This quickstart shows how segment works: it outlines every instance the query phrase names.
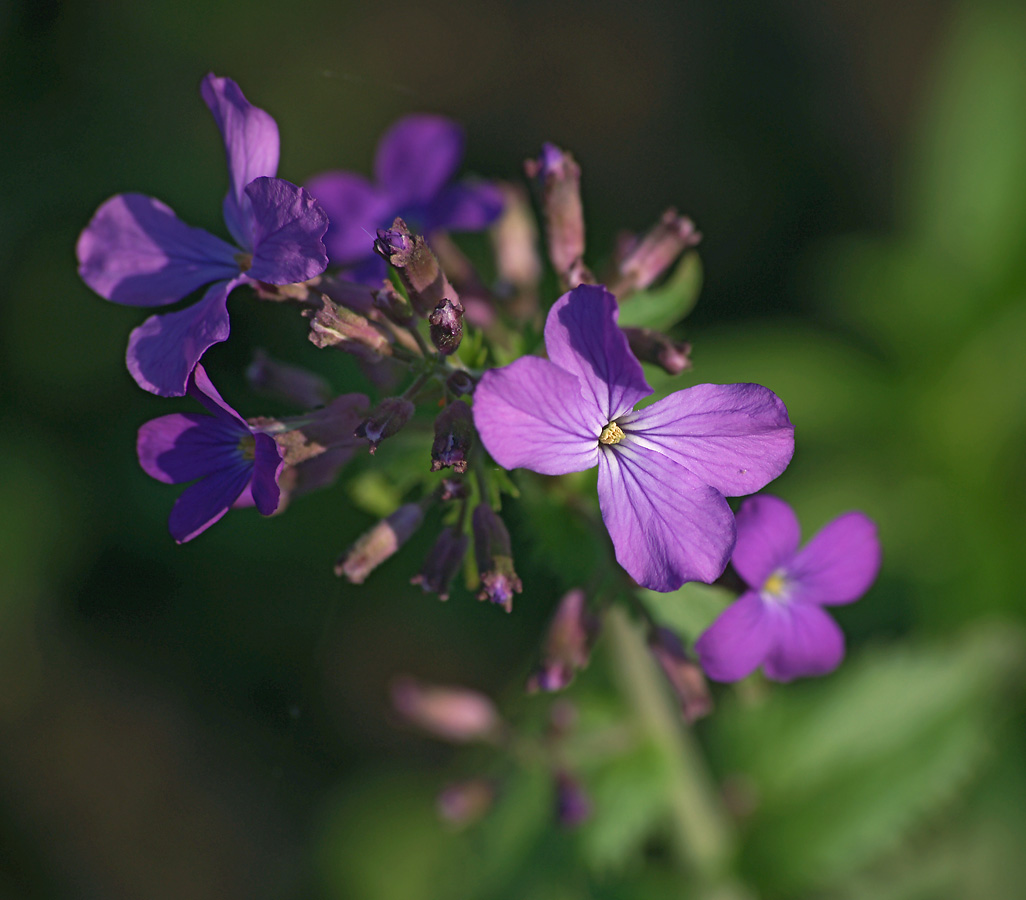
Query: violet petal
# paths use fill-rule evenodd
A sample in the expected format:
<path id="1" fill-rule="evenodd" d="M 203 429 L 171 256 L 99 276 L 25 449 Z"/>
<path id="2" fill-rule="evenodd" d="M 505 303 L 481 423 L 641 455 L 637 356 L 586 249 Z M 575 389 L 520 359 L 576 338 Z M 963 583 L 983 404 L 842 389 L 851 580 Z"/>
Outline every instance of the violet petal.
<path id="1" fill-rule="evenodd" d="M 116 303 L 135 306 L 159 306 L 175 302 L 209 282 L 232 278 L 240 272 L 235 256 L 237 249 L 204 230 L 186 225 L 162 202 L 140 194 L 130 193 L 114 196 L 102 204 L 80 236 L 76 248 L 80 277 L 101 296 Z"/>
<path id="2" fill-rule="evenodd" d="M 760 495 L 746 500 L 741 506 L 736 516 L 737 540 L 731 562 L 737 572 L 752 589 L 759 590 L 773 572 L 784 567 L 794 555 L 800 541 L 800 526 L 794 511 L 785 501 L 770 495 Z"/>
<path id="3" fill-rule="evenodd" d="M 796 598 L 813 603 L 830 605 L 848 603 L 860 598 L 868 589 L 876 577 L 881 563 L 881 550 L 875 523 L 861 512 L 849 512 L 830 522 L 811 539 L 795 556 L 787 568 L 787 576 L 792 582 Z"/>
<path id="4" fill-rule="evenodd" d="M 323 239 L 329 257 L 333 265 L 346 265 L 372 256 L 376 231 L 388 214 L 388 203 L 367 179 L 354 173 L 339 171 L 324 172 L 307 182 L 306 189 L 320 204 L 331 222 Z"/>
<path id="5" fill-rule="evenodd" d="M 281 179 L 261 177 L 247 184 L 245 192 L 252 202 L 254 255 L 252 265 L 246 274 L 253 279 L 274 284 L 290 284 L 305 281 L 323 272 L 328 262 L 322 239 L 328 225 L 328 216 L 307 191 Z"/>
<path id="6" fill-rule="evenodd" d="M 774 644 L 763 665 L 764 674 L 770 679 L 785 682 L 796 678 L 822 675 L 834 670 L 842 660 L 844 653 L 844 636 L 839 627 L 829 614 L 813 604 L 798 602 L 791 602 L 774 607 L 771 611 L 776 619 Z"/>
<path id="7" fill-rule="evenodd" d="M 523 467 L 542 474 L 553 475 L 582 471 L 594 466 L 598 458 L 598 436 L 605 423 L 597 409 L 591 409 L 581 396 L 580 384 L 575 377 L 547 360 L 526 356 L 501 369 L 486 371 L 476 389 L 473 410 L 476 428 L 485 447 L 499 465 L 507 469 Z"/>
<path id="8" fill-rule="evenodd" d="M 249 486 L 253 500 L 259 512 L 263 515 L 270 515 L 277 509 L 280 497 L 280 491 L 277 480 L 284 465 L 280 447 L 270 436 L 260 433 L 254 433 L 254 460 L 252 472 L 252 480 Z"/>
<path id="9" fill-rule="evenodd" d="M 783 472 L 793 455 L 793 429 L 782 401 L 770 390 L 757 384 L 737 384 L 723 385 L 701 384 L 674 393 L 644 409 L 625 416 L 619 424 L 642 444 L 670 457 L 728 497 L 753 493 Z"/>
<path id="10" fill-rule="evenodd" d="M 186 489 L 175 502 L 169 518 L 169 530 L 178 543 L 184 543 L 192 539 L 219 520 L 228 510 L 250 482 L 251 468 L 240 456 L 238 464 L 232 467 L 219 469 Z"/>
<path id="11" fill-rule="evenodd" d="M 187 393 L 203 405 L 210 413 L 221 419 L 227 419 L 235 423 L 240 434 L 250 433 L 250 429 L 245 421 L 222 397 L 212 382 L 201 364 L 197 364 L 192 371 L 187 387 Z"/>
<path id="12" fill-rule="evenodd" d="M 205 477 L 213 472 L 233 465 L 238 456 L 238 445 L 241 438 L 249 434 L 248 428 L 232 428 L 232 424 L 200 413 L 176 413 L 157 418 L 143 424 L 139 429 L 137 441 L 137 453 L 141 467 L 152 477 L 165 483 L 182 483 Z"/>
<path id="13" fill-rule="evenodd" d="M 599 456 L 598 492 L 602 516 L 614 545 L 617 561 L 640 585 L 656 591 L 675 591 L 685 581 L 713 582 L 723 572 L 733 547 L 735 536 L 733 514 L 722 495 L 667 457 L 632 446 L 628 439 L 614 447 L 603 449 Z"/>
<path id="14" fill-rule="evenodd" d="M 503 211 L 504 199 L 501 190 L 493 183 L 476 181 L 464 181 L 445 187 L 429 205 L 425 217 L 425 230 L 444 229 L 454 231 L 478 231 L 488 227 L 497 220 Z"/>
<path id="15" fill-rule="evenodd" d="M 385 189 L 396 208 L 429 200 L 438 193 L 455 172 L 463 156 L 464 146 L 463 131 L 458 124 L 441 116 L 429 115 L 410 115 L 393 124 L 383 136 L 378 146 L 374 166 L 376 180 Z"/>
<path id="16" fill-rule="evenodd" d="M 703 669 L 710 679 L 722 682 L 731 682 L 743 679 L 763 663 L 774 644 L 780 620 L 767 606 L 756 591 L 751 591 L 743 594 L 720 614 L 710 627 L 696 641 L 694 648 Z"/>

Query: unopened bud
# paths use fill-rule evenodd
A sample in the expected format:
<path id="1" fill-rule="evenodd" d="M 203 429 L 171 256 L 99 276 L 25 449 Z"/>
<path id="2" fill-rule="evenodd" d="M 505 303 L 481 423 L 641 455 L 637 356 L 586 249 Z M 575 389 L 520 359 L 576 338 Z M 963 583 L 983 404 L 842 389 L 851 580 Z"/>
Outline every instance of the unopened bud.
<path id="1" fill-rule="evenodd" d="M 369 361 L 378 360 L 383 356 L 390 356 L 392 351 L 389 338 L 378 329 L 364 316 L 337 304 L 322 294 L 319 308 L 315 310 L 305 310 L 303 314 L 311 318 L 309 338 L 318 348 L 333 347 L 344 350 Z"/>
<path id="2" fill-rule="evenodd" d="M 418 315 L 426 317 L 447 297 L 458 303 L 458 295 L 449 282 L 437 259 L 422 236 L 412 234 L 404 221 L 397 216 L 390 229 L 380 229 L 374 245 L 375 250 L 396 269 L 406 288 L 411 301 Z"/>
<path id="3" fill-rule="evenodd" d="M 472 414 L 469 406 L 460 400 L 454 400 L 436 418 L 434 426 L 435 434 L 431 454 L 432 458 L 431 471 L 438 471 L 443 468 L 452 468 L 455 473 L 462 474 L 466 472 L 468 461 L 468 452 L 473 442 L 475 431 Z"/>
<path id="4" fill-rule="evenodd" d="M 463 309 L 446 297 L 428 317 L 430 338 L 433 344 L 442 356 L 449 356 L 457 350 L 461 341 L 463 332 Z"/>
<path id="5" fill-rule="evenodd" d="M 690 219 L 679 215 L 674 208 L 665 212 L 659 222 L 624 255 L 619 264 L 620 280 L 616 292 L 617 296 L 648 287 L 666 271 L 683 251 L 698 244 L 702 238 Z"/>
<path id="6" fill-rule="evenodd" d="M 391 321 L 404 326 L 413 319 L 413 310 L 409 303 L 387 279 L 382 288 L 373 292 L 373 306 L 379 310 Z"/>
<path id="7" fill-rule="evenodd" d="M 573 828 L 578 826 L 590 817 L 592 810 L 591 802 L 579 781 L 574 777 L 564 770 L 558 770 L 554 775 L 555 799 L 555 809 L 557 821 L 566 828 Z"/>
<path id="8" fill-rule="evenodd" d="M 380 521 L 358 539 L 349 550 L 338 558 L 335 565 L 335 575 L 344 575 L 354 584 L 361 584 L 374 569 L 397 552 L 423 522 L 423 511 L 420 504 L 411 503 L 401 506 L 385 519 Z"/>
<path id="9" fill-rule="evenodd" d="M 524 163 L 528 177 L 537 178 L 541 188 L 549 257 L 558 275 L 567 287 L 575 287 L 570 282 L 572 276 L 579 277 L 587 272 L 582 262 L 585 245 L 584 219 L 580 193 L 580 168 L 570 154 L 551 144 L 544 144 L 540 158 Z"/>
<path id="10" fill-rule="evenodd" d="M 469 538 L 456 528 L 445 528 L 439 536 L 434 546 L 425 560 L 420 572 L 411 579 L 411 584 L 420 585 L 425 593 L 437 593 L 440 600 L 446 601 L 449 596 L 449 587 L 462 565 L 465 553 L 469 543 Z"/>
<path id="11" fill-rule="evenodd" d="M 464 481 L 458 478 L 443 478 L 441 484 L 441 500 L 446 501 L 459 500 L 464 499 L 469 496 L 469 491 Z"/>
<path id="12" fill-rule="evenodd" d="M 689 658 L 678 635 L 669 629 L 660 627 L 654 629 L 649 636 L 649 646 L 678 699 L 684 720 L 690 723 L 709 714 L 712 709 L 712 700 L 705 677 L 697 663 Z"/>
<path id="13" fill-rule="evenodd" d="M 483 694 L 466 688 L 422 684 L 411 677 L 401 677 L 393 683 L 391 694 L 394 708 L 408 721 L 435 736 L 448 741 L 459 743 L 481 740 L 494 740 L 501 731 L 502 721 L 492 701 Z"/>
<path id="14" fill-rule="evenodd" d="M 472 520 L 476 561 L 481 581 L 481 589 L 478 600 L 487 600 L 502 606 L 509 612 L 512 608 L 513 594 L 522 592 L 522 583 L 514 570 L 509 533 L 502 521 L 487 503 L 481 503 L 474 510 Z"/>
<path id="15" fill-rule="evenodd" d="M 373 455 L 381 441 L 396 434 L 410 420 L 416 408 L 412 402 L 401 397 L 389 397 L 381 401 L 372 414 L 357 426 L 354 433 L 357 437 L 366 438 L 370 444 L 370 451 Z"/>
<path id="16" fill-rule="evenodd" d="M 476 383 L 473 377 L 467 372 L 463 370 L 455 370 L 449 376 L 446 381 L 446 388 L 455 396 L 465 396 L 473 393 Z"/>
<path id="17" fill-rule="evenodd" d="M 528 680 L 527 688 L 529 692 L 561 690 L 569 684 L 576 671 L 587 665 L 591 648 L 598 631 L 599 623 L 597 617 L 588 611 L 586 596 L 581 589 L 572 589 L 561 599 L 546 635 L 541 664 Z"/>
<path id="18" fill-rule="evenodd" d="M 246 379 L 249 385 L 255 392 L 279 399 L 299 409 L 307 409 L 325 404 L 332 396 L 332 391 L 327 381 L 320 376 L 304 368 L 279 361 L 271 357 L 263 350 L 255 349 L 253 360 L 245 371 Z"/>
<path id="19" fill-rule="evenodd" d="M 631 351 L 639 361 L 652 363 L 658 365 L 669 374 L 675 375 L 691 368 L 692 364 L 690 357 L 691 345 L 686 342 L 677 341 L 660 332 L 646 328 L 624 327 L 623 330 L 627 337 Z"/>
<path id="20" fill-rule="evenodd" d="M 436 797 L 436 811 L 442 820 L 454 826 L 465 827 L 481 819 L 491 808 L 496 797 L 496 788 L 493 780 L 482 778 L 472 778 L 447 785 Z"/>
<path id="21" fill-rule="evenodd" d="M 520 288 L 535 288 L 541 279 L 541 264 L 537 248 L 538 233 L 525 191 L 520 185 L 502 184 L 501 188 L 504 196 L 503 214 L 490 230 L 490 234 L 496 258 L 497 274 L 501 280 Z"/>

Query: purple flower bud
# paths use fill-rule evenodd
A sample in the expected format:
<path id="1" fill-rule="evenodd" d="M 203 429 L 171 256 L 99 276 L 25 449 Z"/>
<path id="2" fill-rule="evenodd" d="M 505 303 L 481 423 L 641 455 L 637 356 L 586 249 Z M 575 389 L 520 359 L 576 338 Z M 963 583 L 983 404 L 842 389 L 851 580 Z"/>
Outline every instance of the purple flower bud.
<path id="1" fill-rule="evenodd" d="M 413 310 L 407 300 L 403 298 L 392 284 L 386 280 L 382 288 L 373 292 L 373 306 L 382 312 L 389 320 L 401 325 L 405 325 L 413 319 Z"/>
<path id="2" fill-rule="evenodd" d="M 365 316 L 372 316 L 373 306 L 373 289 L 367 285 L 328 275 L 322 275 L 319 285 L 320 290 L 338 305 Z"/>
<path id="3" fill-rule="evenodd" d="M 325 404 L 332 396 L 332 390 L 324 378 L 304 368 L 284 363 L 272 358 L 264 350 L 257 349 L 254 353 L 254 358 L 245 373 L 248 384 L 255 392 L 268 396 L 274 397 L 301 409 L 307 409 Z"/>
<path id="4" fill-rule="evenodd" d="M 626 253 L 619 263 L 620 280 L 614 293 L 621 296 L 632 291 L 646 288 L 665 272 L 683 251 L 698 244 L 702 238 L 689 218 L 678 215 L 676 210 L 671 208 L 664 213 L 659 223 L 655 226 Z"/>
<path id="5" fill-rule="evenodd" d="M 492 701 L 481 693 L 465 688 L 422 684 L 411 677 L 400 677 L 393 684 L 391 694 L 394 708 L 408 721 L 438 738 L 456 743 L 463 743 L 477 740 L 492 741 L 498 737 L 503 724 Z"/>
<path id="6" fill-rule="evenodd" d="M 412 416 L 415 410 L 414 403 L 401 397 L 389 397 L 381 401 L 372 414 L 357 426 L 354 433 L 357 437 L 366 438 L 370 443 L 370 451 L 373 455 L 382 440 L 392 436 L 405 426 Z"/>
<path id="7" fill-rule="evenodd" d="M 551 692 L 561 690 L 569 684 L 577 670 L 587 666 L 591 647 L 599 629 L 598 619 L 588 611 L 586 596 L 581 589 L 573 589 L 566 594 L 559 603 L 546 635 L 541 664 L 528 680 L 527 690 L 532 693 L 539 691 Z"/>
<path id="8" fill-rule="evenodd" d="M 709 714 L 712 709 L 712 700 L 705 677 L 697 663 L 689 658 L 678 635 L 669 629 L 660 627 L 653 630 L 649 636 L 650 649 L 663 671 L 679 701 L 684 719 L 690 723 Z"/>
<path id="9" fill-rule="evenodd" d="M 446 297 L 458 304 L 458 295 L 449 282 L 437 259 L 421 235 L 412 235 L 404 220 L 397 217 L 390 229 L 379 230 L 375 248 L 397 271 L 418 314 L 427 317 Z"/>
<path id="10" fill-rule="evenodd" d="M 446 387 L 455 397 L 464 396 L 472 394 L 476 385 L 474 378 L 467 372 L 463 370 L 456 370 L 450 374 L 446 381 Z"/>
<path id="11" fill-rule="evenodd" d="M 449 784 L 436 797 L 436 810 L 440 818 L 452 825 L 462 827 L 472 824 L 482 818 L 493 805 L 496 795 L 496 787 L 492 780 L 484 778 L 472 778 Z"/>
<path id="12" fill-rule="evenodd" d="M 577 827 L 590 817 L 592 810 L 591 803 L 580 782 L 564 770 L 557 770 L 554 774 L 556 816 L 559 823 L 567 828 Z"/>
<path id="13" fill-rule="evenodd" d="M 675 375 L 691 368 L 692 364 L 690 358 L 691 344 L 677 341 L 660 332 L 646 328 L 626 327 L 622 329 L 627 336 L 631 351 L 639 361 L 653 363 L 659 366 L 669 374 Z"/>
<path id="14" fill-rule="evenodd" d="M 433 592 L 438 594 L 440 600 L 447 600 L 449 596 L 449 587 L 461 567 L 469 541 L 468 537 L 455 528 L 445 528 L 439 536 L 433 548 L 426 558 L 419 574 L 411 578 L 411 584 L 420 585 L 425 593 Z"/>
<path id="15" fill-rule="evenodd" d="M 358 538 L 351 548 L 339 557 L 335 565 L 335 575 L 345 575 L 350 583 L 361 584 L 375 568 L 393 555 L 417 529 L 423 521 L 423 510 L 420 504 L 411 503 L 401 506 L 385 519 L 379 522 Z"/>
<path id="16" fill-rule="evenodd" d="M 400 267 L 405 264 L 406 257 L 414 247 L 414 239 L 405 223 L 401 218 L 397 218 L 391 228 L 378 230 L 374 248 L 376 252 L 391 263 L 393 257 L 398 257 L 398 261 L 392 264 Z"/>
<path id="17" fill-rule="evenodd" d="M 441 484 L 441 500 L 448 501 L 464 499 L 470 495 L 466 485 L 462 479 L 456 478 L 443 478 Z"/>
<path id="18" fill-rule="evenodd" d="M 473 442 L 475 433 L 472 414 L 469 406 L 460 400 L 454 400 L 436 418 L 434 426 L 435 434 L 431 454 L 432 458 L 431 471 L 438 471 L 443 468 L 451 467 L 456 474 L 466 473 L 467 465 L 467 454 Z"/>
<path id="19" fill-rule="evenodd" d="M 538 232 L 525 192 L 519 185 L 500 184 L 504 197 L 504 213 L 491 229 L 490 233 L 495 254 L 498 276 L 502 281 L 520 288 L 536 288 L 541 278 L 541 263 L 537 249 Z"/>
<path id="20" fill-rule="evenodd" d="M 503 522 L 487 503 L 481 503 L 474 510 L 472 520 L 476 561 L 480 576 L 482 589 L 478 596 L 478 600 L 488 600 L 504 607 L 508 613 L 512 610 L 513 594 L 522 592 L 522 582 L 514 571 L 509 534 Z"/>
<path id="21" fill-rule="evenodd" d="M 580 169 L 571 155 L 550 144 L 545 144 L 538 160 L 529 160 L 524 164 L 527 176 L 538 180 L 542 194 L 541 200 L 546 227 L 549 258 L 565 287 L 574 287 L 582 281 L 590 281 L 582 261 L 585 245 L 584 219 L 580 193 Z"/>
<path id="22" fill-rule="evenodd" d="M 320 295 L 320 308 L 316 310 L 304 310 L 304 315 L 311 319 L 309 339 L 318 348 L 333 347 L 347 351 L 365 360 L 372 361 L 391 355 L 390 339 L 364 316 L 336 304 L 326 296 Z"/>
<path id="23" fill-rule="evenodd" d="M 433 344 L 442 356 L 449 356 L 457 350 L 461 341 L 463 332 L 463 308 L 445 298 L 428 317 L 430 337 Z"/>

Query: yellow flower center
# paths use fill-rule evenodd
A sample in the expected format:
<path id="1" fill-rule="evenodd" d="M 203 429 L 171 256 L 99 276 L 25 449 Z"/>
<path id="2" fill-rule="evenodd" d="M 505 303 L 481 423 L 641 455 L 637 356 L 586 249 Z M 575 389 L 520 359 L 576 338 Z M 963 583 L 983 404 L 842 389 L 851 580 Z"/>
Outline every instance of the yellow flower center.
<path id="1" fill-rule="evenodd" d="M 241 273 L 244 273 L 250 269 L 253 263 L 253 255 L 248 253 L 241 252 L 236 254 L 234 258 L 239 265 Z"/>
<path id="2" fill-rule="evenodd" d="M 238 444 L 238 449 L 241 455 L 244 460 L 250 461 L 255 459 L 255 439 L 254 435 L 250 434 L 241 437 Z"/>
<path id="3" fill-rule="evenodd" d="M 787 585 L 787 580 L 782 572 L 773 572 L 766 580 L 762 588 L 762 593 L 769 595 L 775 598 L 782 598 L 786 591 Z"/>
<path id="4" fill-rule="evenodd" d="M 625 434 L 615 422 L 611 422 L 605 426 L 600 434 L 599 439 L 600 443 L 607 445 L 612 445 L 617 444 L 624 439 Z"/>

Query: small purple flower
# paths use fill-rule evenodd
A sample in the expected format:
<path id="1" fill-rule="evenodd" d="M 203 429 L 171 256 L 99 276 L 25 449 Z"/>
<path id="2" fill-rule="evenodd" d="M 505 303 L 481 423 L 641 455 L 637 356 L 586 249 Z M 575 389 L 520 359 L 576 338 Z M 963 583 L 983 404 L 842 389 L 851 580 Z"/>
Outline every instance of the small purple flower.
<path id="1" fill-rule="evenodd" d="M 653 392 L 617 323 L 616 299 L 601 286 L 582 285 L 562 296 L 550 310 L 544 331 L 548 359 L 526 356 L 508 366 L 485 373 L 476 389 L 473 411 L 480 438 L 497 463 L 507 469 L 522 467 L 550 476 L 598 468 L 598 489 L 601 512 L 620 564 L 640 585 L 667 592 L 690 580 L 712 582 L 723 572 L 735 542 L 734 518 L 724 497 L 754 493 L 783 471 L 793 454 L 793 429 L 782 401 L 769 390 L 756 384 L 698 385 L 675 393 L 641 410 L 633 406 Z"/>
<path id="2" fill-rule="evenodd" d="M 233 506 L 255 505 L 262 515 L 271 515 L 277 508 L 280 494 L 277 480 L 283 464 L 279 447 L 271 437 L 253 429 L 222 399 L 201 365 L 197 365 L 189 377 L 187 393 L 201 403 L 212 415 L 190 413 L 166 415 L 145 423 L 138 431 L 137 452 L 141 466 L 149 475 L 162 482 L 175 484 L 194 481 L 175 502 L 169 520 L 169 530 L 178 543 L 187 542 L 215 523 Z"/>
<path id="3" fill-rule="evenodd" d="M 875 523 L 860 512 L 849 512 L 828 523 L 799 551 L 800 527 L 792 508 L 781 499 L 768 495 L 747 499 L 737 514 L 738 537 L 731 563 L 750 588 L 728 607 L 696 642 L 695 649 L 705 673 L 715 681 L 732 682 L 745 677 L 761 665 L 766 676 L 777 681 L 827 674 L 838 666 L 844 654 L 844 636 L 835 622 L 821 607 L 849 603 L 861 597 L 875 580 L 882 557 Z"/>
<path id="4" fill-rule="evenodd" d="M 375 183 L 349 171 L 329 171 L 313 177 L 306 186 L 332 218 L 325 242 L 332 264 L 346 267 L 369 261 L 371 265 L 360 268 L 361 281 L 383 276 L 384 266 L 374 255 L 374 234 L 388 227 L 397 216 L 405 219 L 416 232 L 427 233 L 437 229 L 479 232 L 500 216 L 504 201 L 498 188 L 490 183 L 468 181 L 450 182 L 464 154 L 464 136 L 459 124 L 438 115 L 410 115 L 394 123 L 380 140 L 374 162 Z"/>
<path id="5" fill-rule="evenodd" d="M 234 81 L 209 74 L 201 83 L 201 93 L 223 137 L 231 185 L 223 204 L 224 221 L 238 247 L 202 230 L 185 225 L 163 202 L 140 194 L 118 194 L 102 204 L 78 240 L 76 250 L 81 278 L 102 297 L 122 305 L 153 307 L 172 304 L 205 285 L 210 285 L 200 302 L 179 311 L 152 316 L 131 333 L 126 360 L 129 371 L 143 389 L 164 396 L 184 395 L 190 373 L 209 346 L 227 339 L 229 332 L 227 297 L 239 284 L 262 282 L 279 285 L 303 282 L 323 272 L 328 262 L 321 239 L 328 225 L 327 216 L 306 190 L 274 177 L 278 166 L 279 142 L 277 126 L 271 116 L 250 104 Z"/>

